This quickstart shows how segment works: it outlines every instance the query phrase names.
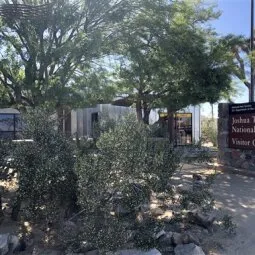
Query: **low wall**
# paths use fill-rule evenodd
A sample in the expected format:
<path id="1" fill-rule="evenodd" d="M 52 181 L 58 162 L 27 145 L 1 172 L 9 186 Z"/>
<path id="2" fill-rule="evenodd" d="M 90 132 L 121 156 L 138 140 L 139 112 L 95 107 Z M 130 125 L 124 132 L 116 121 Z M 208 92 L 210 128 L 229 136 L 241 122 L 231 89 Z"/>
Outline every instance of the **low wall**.
<path id="1" fill-rule="evenodd" d="M 227 103 L 221 103 L 219 104 L 218 113 L 218 160 L 219 164 L 220 164 L 231 167 L 243 169 L 253 171 L 255 172 L 255 150 L 245 150 L 229 148 L 229 104 Z"/>

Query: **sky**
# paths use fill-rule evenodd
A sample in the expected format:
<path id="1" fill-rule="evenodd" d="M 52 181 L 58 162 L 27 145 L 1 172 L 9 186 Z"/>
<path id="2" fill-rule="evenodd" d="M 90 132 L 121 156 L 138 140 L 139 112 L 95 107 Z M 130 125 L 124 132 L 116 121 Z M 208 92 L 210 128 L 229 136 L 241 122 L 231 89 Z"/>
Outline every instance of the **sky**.
<path id="1" fill-rule="evenodd" d="M 250 15 L 251 13 L 250 8 L 251 4 L 251 0 L 205 0 L 205 2 L 216 3 L 218 7 L 216 8 L 222 12 L 221 16 L 218 19 L 211 22 L 212 27 L 214 27 L 218 33 L 218 34 L 223 35 L 231 34 L 242 35 L 249 37 L 250 33 Z M 248 92 L 245 88 L 241 82 L 236 85 L 238 89 L 238 95 L 232 100 L 236 103 L 241 103 L 248 102 Z M 202 104 L 202 114 L 207 115 L 211 113 L 211 109 L 209 104 Z M 217 104 L 215 106 L 214 116 L 217 117 Z"/>

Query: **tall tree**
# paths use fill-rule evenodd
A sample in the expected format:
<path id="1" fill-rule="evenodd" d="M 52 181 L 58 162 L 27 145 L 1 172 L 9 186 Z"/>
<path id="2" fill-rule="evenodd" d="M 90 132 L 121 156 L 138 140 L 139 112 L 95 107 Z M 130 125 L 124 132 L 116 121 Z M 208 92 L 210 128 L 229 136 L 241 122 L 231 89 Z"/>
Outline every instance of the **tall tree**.
<path id="1" fill-rule="evenodd" d="M 138 13 L 136 17 L 131 21 L 127 22 L 122 31 L 122 43 L 120 47 L 120 52 L 123 56 L 123 60 L 119 67 L 118 78 L 118 83 L 121 89 L 121 93 L 129 95 L 126 98 L 136 105 L 137 115 L 138 119 L 147 122 L 150 109 L 158 107 L 167 107 L 171 113 L 192 104 L 217 101 L 221 94 L 227 92 L 230 87 L 230 74 L 229 65 L 226 65 L 226 60 L 228 56 L 225 52 L 224 44 L 219 44 L 219 41 L 213 31 L 203 24 L 211 19 L 215 18 L 219 15 L 213 11 L 213 7 L 209 8 L 204 6 L 201 0 L 195 2 L 186 1 L 170 2 L 164 1 L 151 1 L 147 0 L 143 6 L 143 12 Z"/>
<path id="2" fill-rule="evenodd" d="M 44 16 L 39 16 L 33 15 L 23 18 L 15 16 L 2 17 L 0 21 L 0 82 L 1 104 L 13 106 L 20 108 L 28 106 L 34 107 L 39 105 L 48 104 L 55 108 L 60 108 L 64 106 L 77 106 L 77 102 L 85 104 L 84 88 L 87 84 L 78 84 L 76 81 L 78 76 L 87 76 L 87 81 L 91 81 L 91 69 L 93 60 L 101 57 L 105 54 L 109 54 L 109 42 L 114 38 L 118 23 L 131 11 L 132 5 L 132 1 L 122 0 L 88 0 L 80 1 L 58 0 L 50 2 L 47 0 L 6 0 L 2 8 L 10 8 L 9 4 L 22 4 L 27 8 L 33 9 L 39 5 L 48 5 Z"/>
<path id="3" fill-rule="evenodd" d="M 254 58 L 254 53 L 251 52 L 250 45 L 250 39 L 243 36 L 238 36 L 231 34 L 230 34 L 221 39 L 221 43 L 224 44 L 227 50 L 232 56 L 232 58 L 230 58 L 230 64 L 232 64 L 233 69 L 232 67 L 233 72 L 232 73 L 233 77 L 239 80 L 243 83 L 250 93 L 250 88 L 251 84 L 250 80 L 251 76 L 250 70 L 251 62 L 251 58 L 255 59 Z"/>

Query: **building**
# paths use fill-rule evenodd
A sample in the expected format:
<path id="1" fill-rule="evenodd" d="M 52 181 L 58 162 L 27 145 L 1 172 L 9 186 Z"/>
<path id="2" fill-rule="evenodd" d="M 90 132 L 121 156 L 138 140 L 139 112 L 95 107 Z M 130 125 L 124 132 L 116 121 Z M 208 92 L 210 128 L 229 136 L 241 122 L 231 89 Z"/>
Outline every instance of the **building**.
<path id="1" fill-rule="evenodd" d="M 201 135 L 201 119 L 200 106 L 190 106 L 186 108 L 179 111 L 174 114 L 174 126 L 176 131 L 175 134 L 176 142 L 175 140 L 176 145 L 188 145 L 192 144 L 197 143 L 200 141 Z M 168 132 L 168 115 L 166 111 L 159 111 L 157 112 L 158 118 L 155 124 L 157 124 L 158 128 L 158 136 L 162 137 L 166 137 Z M 155 110 L 153 114 L 157 113 L 155 112 Z"/>
<path id="2" fill-rule="evenodd" d="M 78 109 L 73 110 L 67 114 L 63 122 L 62 130 L 67 134 L 76 137 L 93 137 L 95 133 L 95 125 L 103 115 L 116 121 L 131 113 L 135 114 L 135 109 L 127 106 L 107 104 L 99 104 L 94 107 Z M 200 140 L 201 134 L 201 125 L 200 106 L 190 106 L 182 110 L 178 111 L 175 115 L 176 145 L 187 145 L 196 143 Z M 9 108 L 5 109 L 0 109 L 0 138 L 18 139 L 20 137 L 21 129 L 20 112 L 14 109 Z M 161 137 L 167 137 L 167 113 L 159 110 L 152 110 L 150 116 L 150 124 L 154 125 L 156 131 L 154 136 Z"/>
<path id="3" fill-rule="evenodd" d="M 130 113 L 135 114 L 135 109 L 130 107 L 123 106 L 119 106 L 108 104 L 100 104 L 92 108 L 88 108 L 73 110 L 71 113 L 71 131 L 70 129 L 72 135 L 76 134 L 80 137 L 93 137 L 95 124 L 99 120 L 100 116 L 105 115 L 112 119 L 117 120 L 122 117 Z M 187 145 L 199 142 L 201 135 L 201 123 L 200 106 L 191 106 L 179 111 L 175 115 L 176 141 L 176 145 Z M 157 126 L 158 125 L 159 130 L 162 126 L 167 127 L 167 114 L 158 110 L 153 110 L 150 115 L 150 124 Z M 157 135 L 165 138 L 167 135 L 167 128 Z"/>
<path id="4" fill-rule="evenodd" d="M 92 108 L 87 108 L 72 110 L 71 115 L 71 121 L 70 119 L 71 125 L 71 130 L 70 130 L 72 135 L 78 135 L 78 137 L 93 137 L 95 127 L 95 123 L 98 122 L 99 118 L 104 115 L 108 117 L 117 121 L 120 118 L 129 114 L 130 113 L 135 113 L 135 110 L 133 108 L 122 106 L 117 106 L 110 104 L 99 104 Z"/>
<path id="5" fill-rule="evenodd" d="M 5 109 L 0 109 L 0 139 L 11 139 L 15 140 L 19 138 L 21 131 L 21 127 L 20 114 L 18 110 L 10 108 L 3 108 Z"/>

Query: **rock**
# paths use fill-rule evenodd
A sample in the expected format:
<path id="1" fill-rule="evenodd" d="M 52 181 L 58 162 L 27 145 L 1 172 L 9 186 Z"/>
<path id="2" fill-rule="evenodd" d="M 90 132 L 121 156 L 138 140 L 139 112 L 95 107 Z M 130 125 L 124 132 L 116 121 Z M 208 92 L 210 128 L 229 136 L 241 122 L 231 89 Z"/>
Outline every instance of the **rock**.
<path id="1" fill-rule="evenodd" d="M 82 241 L 79 246 L 79 249 L 76 251 L 80 253 L 85 253 L 86 255 L 86 252 L 97 250 L 97 248 L 93 245 L 92 244 L 85 241 Z"/>
<path id="2" fill-rule="evenodd" d="M 89 251 L 84 254 L 86 255 L 99 255 L 99 250 L 92 250 L 94 251 Z"/>
<path id="3" fill-rule="evenodd" d="M 161 254 L 157 249 L 153 249 L 146 251 L 139 250 L 135 249 L 131 249 L 129 250 L 122 250 L 116 253 L 115 255 L 161 255 Z"/>
<path id="4" fill-rule="evenodd" d="M 196 210 L 195 210 L 187 213 L 187 218 L 190 223 L 196 224 L 208 229 L 210 229 L 212 226 L 216 218 L 215 214 L 207 215 L 205 215 L 201 213 Z"/>
<path id="5" fill-rule="evenodd" d="M 10 234 L 1 234 L 0 237 L 0 255 L 4 255 L 8 253 L 9 249 L 9 238 Z"/>
<path id="6" fill-rule="evenodd" d="M 161 231 L 156 234 L 155 233 L 155 238 L 156 240 L 165 235 L 167 233 L 163 230 L 161 230 Z"/>
<path id="7" fill-rule="evenodd" d="M 162 215 L 158 216 L 158 220 L 161 220 L 165 222 L 170 222 L 172 219 L 174 215 L 173 211 L 169 210 L 165 211 Z"/>
<path id="8" fill-rule="evenodd" d="M 173 234 L 175 233 L 171 232 L 166 232 L 165 234 L 161 236 L 158 240 L 158 242 L 160 246 L 161 247 L 165 247 L 170 246 L 174 244 L 173 238 Z"/>
<path id="9" fill-rule="evenodd" d="M 176 245 L 183 244 L 183 239 L 182 234 L 175 232 L 174 232 L 172 237 L 173 243 L 174 244 Z"/>
<path id="10" fill-rule="evenodd" d="M 20 241 L 18 237 L 14 235 L 9 235 L 8 241 L 8 245 L 10 252 L 14 252 L 23 251 L 26 249 L 26 243 L 25 245 L 22 243 Z"/>
<path id="11" fill-rule="evenodd" d="M 63 252 L 58 250 L 46 249 L 38 248 L 37 246 L 35 247 L 34 247 L 33 251 L 32 251 L 32 255 L 63 255 Z M 27 254 L 31 254 L 31 253 L 24 253 Z"/>
<path id="12" fill-rule="evenodd" d="M 117 204 L 115 204 L 114 207 L 114 214 L 118 217 L 124 217 L 129 215 L 134 212 L 129 208 L 127 208 L 120 203 Z"/>
<path id="13" fill-rule="evenodd" d="M 78 226 L 72 221 L 68 220 L 69 221 L 65 221 L 63 224 L 63 228 L 64 230 L 70 232 L 68 231 L 72 231 L 73 232 L 78 230 Z"/>
<path id="14" fill-rule="evenodd" d="M 151 249 L 147 251 L 140 250 L 136 249 L 129 249 L 127 250 L 120 250 L 116 252 L 107 252 L 106 255 L 163 255 L 156 249 Z"/>
<path id="15" fill-rule="evenodd" d="M 203 189 L 208 188 L 208 183 L 204 182 L 206 181 L 200 180 L 198 181 L 193 181 L 193 191 L 199 191 Z"/>
<path id="16" fill-rule="evenodd" d="M 169 246 L 167 247 L 161 248 L 160 251 L 162 254 L 163 255 L 175 254 L 174 253 L 174 247 L 173 246 Z"/>
<path id="17" fill-rule="evenodd" d="M 198 239 L 196 237 L 189 233 L 185 233 L 169 232 L 165 232 L 165 234 L 163 234 L 158 238 L 158 242 L 160 247 L 165 247 L 173 245 L 177 245 L 184 244 L 194 243 L 197 245 L 201 244 L 200 243 Z M 159 232 L 158 236 L 160 234 Z"/>
<path id="18" fill-rule="evenodd" d="M 177 245 L 175 249 L 174 248 L 175 255 L 205 255 L 205 254 L 201 248 L 201 247 L 198 246 L 193 243 L 189 243 L 191 244 Z"/>
<path id="19" fill-rule="evenodd" d="M 69 238 L 72 237 L 76 237 L 78 232 L 79 232 L 79 228 L 78 228 L 77 224 L 76 224 L 73 222 L 69 220 L 63 223 L 62 230 L 62 235 L 64 236 L 68 236 Z"/>
<path id="20" fill-rule="evenodd" d="M 190 233 L 186 234 L 188 235 L 188 242 L 187 242 L 183 244 L 193 243 L 199 246 L 200 244 L 200 242 L 198 238 L 194 235 Z"/>
<path id="21" fill-rule="evenodd" d="M 193 188 L 190 184 L 186 183 L 182 184 L 180 184 L 176 187 L 176 191 L 180 193 L 184 193 L 191 192 Z"/>
<path id="22" fill-rule="evenodd" d="M 83 253 L 76 253 L 72 252 L 68 252 L 64 254 L 67 255 L 86 255 Z M 58 254 L 58 253 L 56 255 L 59 255 L 63 253 Z M 44 255 L 43 253 L 42 255 Z M 53 254 L 52 253 L 52 255 L 53 255 Z M 54 254 L 54 255 L 55 255 L 55 254 Z"/>
<path id="23" fill-rule="evenodd" d="M 157 195 L 157 199 L 159 199 L 163 200 L 169 196 L 167 194 L 163 192 L 164 193 L 160 193 Z"/>
<path id="24" fill-rule="evenodd" d="M 193 174 L 193 180 L 195 181 L 199 181 L 203 180 L 203 176 L 199 174 Z"/>
<path id="25" fill-rule="evenodd" d="M 150 210 L 152 215 L 155 216 L 160 216 L 164 214 L 164 212 L 161 208 L 157 207 L 158 208 L 151 208 Z"/>
<path id="26" fill-rule="evenodd" d="M 246 161 L 241 164 L 241 168 L 245 169 L 249 169 L 250 165 L 249 162 Z"/>
<path id="27" fill-rule="evenodd" d="M 210 234 L 208 233 L 210 232 L 206 229 L 203 229 L 203 233 L 206 235 Z"/>

